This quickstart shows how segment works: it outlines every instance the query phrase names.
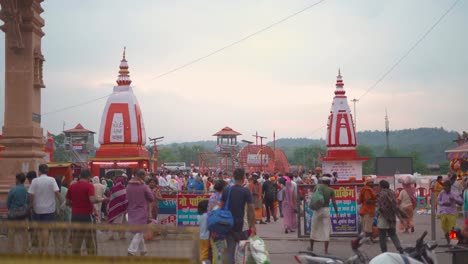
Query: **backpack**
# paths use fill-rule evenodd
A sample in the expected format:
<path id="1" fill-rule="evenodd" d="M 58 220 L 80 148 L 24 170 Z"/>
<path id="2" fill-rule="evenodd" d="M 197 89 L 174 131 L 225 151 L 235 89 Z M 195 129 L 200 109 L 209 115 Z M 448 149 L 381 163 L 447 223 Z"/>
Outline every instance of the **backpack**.
<path id="1" fill-rule="evenodd" d="M 208 216 L 207 223 L 209 231 L 217 233 L 223 235 L 225 235 L 231 231 L 234 225 L 234 220 L 231 212 L 228 208 L 230 196 L 231 191 L 232 187 L 229 187 L 227 198 L 226 202 L 223 208 L 221 208 L 211 211 Z"/>
<path id="2" fill-rule="evenodd" d="M 309 208 L 312 210 L 318 210 L 323 207 L 324 207 L 325 204 L 323 192 L 320 187 L 320 185 L 317 185 L 316 189 L 311 198 L 309 204 Z"/>

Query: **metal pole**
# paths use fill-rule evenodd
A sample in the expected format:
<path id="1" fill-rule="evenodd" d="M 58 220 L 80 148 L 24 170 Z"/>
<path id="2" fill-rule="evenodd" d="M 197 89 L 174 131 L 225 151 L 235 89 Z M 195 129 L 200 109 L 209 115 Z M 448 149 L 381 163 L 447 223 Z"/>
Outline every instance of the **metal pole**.
<path id="1" fill-rule="evenodd" d="M 356 107 L 356 103 L 360 100 L 358 99 L 357 99 L 350 100 L 353 102 L 354 108 L 354 127 L 356 131 L 357 129 L 357 118 Z"/>
<path id="2" fill-rule="evenodd" d="M 436 239 L 436 203 L 435 194 L 432 190 L 431 195 L 431 240 L 435 241 Z"/>

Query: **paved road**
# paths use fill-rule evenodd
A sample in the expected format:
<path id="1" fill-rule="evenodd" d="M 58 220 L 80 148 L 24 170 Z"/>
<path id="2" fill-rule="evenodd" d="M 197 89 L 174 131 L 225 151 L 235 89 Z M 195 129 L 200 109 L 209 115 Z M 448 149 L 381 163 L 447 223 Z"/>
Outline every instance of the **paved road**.
<path id="1" fill-rule="evenodd" d="M 280 264 L 295 263 L 294 256 L 298 251 L 307 249 L 309 242 L 307 239 L 297 239 L 297 234 L 293 233 L 285 234 L 282 225 L 282 218 L 275 223 L 271 223 L 264 225 L 257 225 L 257 231 L 260 236 L 265 239 L 271 258 L 273 264 Z M 157 237 L 156 240 L 147 243 L 149 254 L 151 256 L 170 256 L 187 257 L 191 256 L 192 244 L 190 237 L 184 237 L 180 235 L 169 235 L 166 237 Z M 99 233 L 98 237 L 99 245 L 99 255 L 121 256 L 125 256 L 127 248 L 131 238 L 131 234 L 127 234 L 126 240 L 108 241 L 108 233 Z M 414 246 L 417 238 L 426 230 L 430 233 L 426 239 L 430 239 L 431 230 L 430 219 L 429 215 L 415 215 L 416 233 L 405 234 L 397 232 L 403 246 Z M 351 256 L 352 252 L 350 246 L 350 242 L 353 238 L 331 238 L 330 245 L 330 253 L 337 256 L 344 258 Z M 362 245 L 361 249 L 366 255 L 372 258 L 380 253 L 379 243 Z M 451 263 L 451 254 L 445 253 L 446 247 L 438 247 L 436 250 L 438 258 L 438 262 L 446 264 Z M 445 245 L 445 240 L 439 226 L 441 221 L 437 220 L 436 227 L 436 231 L 437 241 L 439 245 Z M 6 253 L 6 237 L 0 235 L 0 254 Z M 315 248 L 317 253 L 323 253 L 323 243 L 317 242 Z M 388 241 L 388 249 L 391 251 L 396 251 L 391 241 Z M 462 225 L 462 218 L 458 218 L 458 226 Z M 53 252 L 52 245 L 50 251 Z"/>
<path id="2" fill-rule="evenodd" d="M 266 225 L 257 225 L 257 231 L 259 235 L 265 239 L 271 258 L 273 264 L 278 264 L 295 263 L 294 256 L 300 250 L 305 250 L 309 245 L 309 240 L 299 240 L 296 233 L 285 234 L 282 228 L 282 218 L 275 223 L 270 223 Z M 399 238 L 403 246 L 414 246 L 417 238 L 421 235 L 423 231 L 428 230 L 427 240 L 431 240 L 431 223 L 429 215 L 415 215 L 415 223 L 416 229 L 414 233 L 405 234 L 398 231 Z M 350 238 L 331 238 L 329 250 L 331 254 L 344 258 L 351 256 Z M 380 248 L 378 243 L 374 244 L 365 244 L 360 248 L 364 253 L 371 258 L 381 253 Z M 451 254 L 443 253 L 448 248 L 439 246 L 436 250 L 437 254 L 438 262 L 446 264 L 451 263 Z M 436 240 L 439 245 L 443 245 L 446 243 L 440 228 L 440 221 L 437 219 L 436 228 Z M 323 254 L 323 243 L 317 242 L 314 246 L 317 253 Z M 389 251 L 396 252 L 392 242 L 388 241 L 387 243 Z M 457 220 L 458 227 L 462 225 L 462 217 Z"/>

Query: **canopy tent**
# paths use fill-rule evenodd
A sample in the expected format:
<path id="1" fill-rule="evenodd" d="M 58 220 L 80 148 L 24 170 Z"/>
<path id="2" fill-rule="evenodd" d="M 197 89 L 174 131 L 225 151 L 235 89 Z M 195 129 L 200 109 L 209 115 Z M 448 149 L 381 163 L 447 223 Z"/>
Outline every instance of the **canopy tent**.
<path id="1" fill-rule="evenodd" d="M 447 159 L 451 160 L 456 159 L 463 159 L 468 158 L 468 142 L 465 143 L 452 149 L 448 150 L 445 151 Z"/>

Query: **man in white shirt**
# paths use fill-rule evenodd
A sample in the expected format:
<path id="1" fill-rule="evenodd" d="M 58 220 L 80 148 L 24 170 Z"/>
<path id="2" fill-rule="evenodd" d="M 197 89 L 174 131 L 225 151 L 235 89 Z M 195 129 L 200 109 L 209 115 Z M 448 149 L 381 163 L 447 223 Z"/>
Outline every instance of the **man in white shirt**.
<path id="1" fill-rule="evenodd" d="M 167 183 L 169 184 L 172 178 L 172 174 L 170 170 L 169 171 L 168 169 L 167 174 L 165 177 Z"/>
<path id="2" fill-rule="evenodd" d="M 55 220 L 56 198 L 60 205 L 63 203 L 58 186 L 54 178 L 48 176 L 48 167 L 45 163 L 38 166 L 40 176 L 32 181 L 28 191 L 30 195 L 30 204 L 34 214 L 34 220 L 40 222 L 51 222 Z M 47 254 L 47 250 L 49 242 L 49 229 L 43 228 L 41 233 L 39 242 L 41 254 Z"/>

